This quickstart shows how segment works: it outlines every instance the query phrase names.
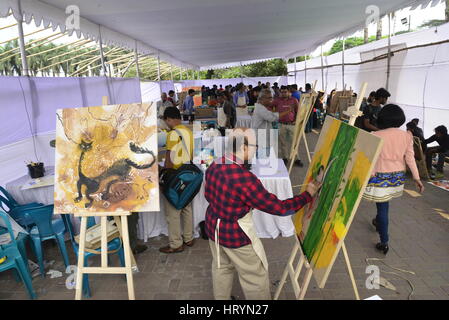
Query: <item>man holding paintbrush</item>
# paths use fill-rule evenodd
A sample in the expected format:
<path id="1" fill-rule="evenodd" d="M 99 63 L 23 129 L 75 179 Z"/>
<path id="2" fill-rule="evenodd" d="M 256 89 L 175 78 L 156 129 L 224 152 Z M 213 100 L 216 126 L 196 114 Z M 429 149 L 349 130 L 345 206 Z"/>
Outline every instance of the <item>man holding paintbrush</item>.
<path id="1" fill-rule="evenodd" d="M 209 242 L 213 258 L 212 269 L 214 297 L 218 300 L 229 300 L 231 295 L 234 271 L 237 270 L 242 288 L 247 300 L 262 300 L 271 299 L 268 272 L 268 265 L 263 246 L 256 234 L 253 226 L 251 209 L 254 208 L 274 215 L 287 216 L 295 214 L 298 210 L 311 201 L 313 197 L 320 188 L 320 184 L 314 183 L 309 184 L 305 192 L 288 200 L 280 200 L 265 189 L 261 182 L 245 165 L 254 155 L 257 148 L 255 131 L 250 129 L 235 129 L 229 137 L 228 149 L 225 156 L 217 159 L 206 172 L 205 196 L 209 204 L 206 214 L 205 231 L 210 240 Z"/>

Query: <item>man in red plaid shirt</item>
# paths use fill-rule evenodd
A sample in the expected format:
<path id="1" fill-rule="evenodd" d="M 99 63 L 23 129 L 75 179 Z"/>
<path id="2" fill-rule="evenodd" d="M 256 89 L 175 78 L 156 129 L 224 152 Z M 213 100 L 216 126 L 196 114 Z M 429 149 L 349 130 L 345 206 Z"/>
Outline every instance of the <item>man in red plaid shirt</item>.
<path id="1" fill-rule="evenodd" d="M 284 216 L 292 215 L 309 202 L 319 188 L 318 184 L 310 183 L 307 187 L 306 192 L 286 200 L 280 200 L 274 195 L 268 192 L 257 177 L 245 167 L 245 162 L 252 158 L 257 148 L 255 135 L 253 130 L 235 129 L 230 137 L 226 156 L 218 159 L 206 170 L 205 196 L 209 204 L 206 214 L 205 225 L 205 231 L 210 240 L 209 242 L 213 257 L 212 271 L 214 295 L 215 299 L 226 300 L 230 299 L 235 268 L 239 275 L 240 282 L 246 298 L 252 300 L 262 300 L 271 299 L 266 258 L 261 241 L 257 237 L 253 228 L 251 214 L 248 214 L 252 208 L 275 215 Z"/>

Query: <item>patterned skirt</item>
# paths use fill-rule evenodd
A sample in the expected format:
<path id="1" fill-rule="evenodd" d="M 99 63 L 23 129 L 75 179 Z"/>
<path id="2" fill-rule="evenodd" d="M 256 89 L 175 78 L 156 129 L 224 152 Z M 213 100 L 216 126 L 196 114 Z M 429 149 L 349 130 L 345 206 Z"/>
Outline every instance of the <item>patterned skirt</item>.
<path id="1" fill-rule="evenodd" d="M 391 173 L 378 173 L 373 177 L 371 177 L 363 195 L 363 199 L 370 201 L 377 202 L 386 202 L 394 198 L 402 196 L 403 191 L 404 187 L 405 177 L 405 172 L 393 172 Z"/>

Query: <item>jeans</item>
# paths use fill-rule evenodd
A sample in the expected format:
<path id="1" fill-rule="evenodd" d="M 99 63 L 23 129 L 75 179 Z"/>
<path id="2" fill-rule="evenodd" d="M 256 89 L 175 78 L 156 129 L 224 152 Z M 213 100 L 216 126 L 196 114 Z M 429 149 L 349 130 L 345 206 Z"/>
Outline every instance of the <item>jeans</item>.
<path id="1" fill-rule="evenodd" d="M 305 132 L 307 132 L 305 133 L 311 132 L 313 124 L 313 113 L 312 113 L 309 118 L 307 123 L 306 124 Z"/>
<path id="2" fill-rule="evenodd" d="M 380 236 L 380 242 L 383 244 L 387 244 L 389 240 L 388 233 L 388 220 L 389 202 L 378 202 L 377 204 L 376 202 L 377 212 L 376 220 L 377 224 L 377 228 Z"/>

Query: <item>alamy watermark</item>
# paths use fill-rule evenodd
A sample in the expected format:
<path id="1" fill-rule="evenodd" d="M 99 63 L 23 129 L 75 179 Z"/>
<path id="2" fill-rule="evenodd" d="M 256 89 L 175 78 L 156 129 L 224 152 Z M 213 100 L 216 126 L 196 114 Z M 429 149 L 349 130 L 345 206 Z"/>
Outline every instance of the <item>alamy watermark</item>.
<path id="1" fill-rule="evenodd" d="M 80 30 L 80 8 L 76 5 L 70 5 L 66 7 L 65 13 L 68 15 L 65 22 L 66 29 L 70 31 L 71 30 Z"/>
<path id="2" fill-rule="evenodd" d="M 365 284 L 366 288 L 370 290 L 375 289 L 379 289 L 380 287 L 380 270 L 378 266 L 374 265 L 370 265 L 366 267 L 365 273 L 370 275 L 366 278 Z"/>

